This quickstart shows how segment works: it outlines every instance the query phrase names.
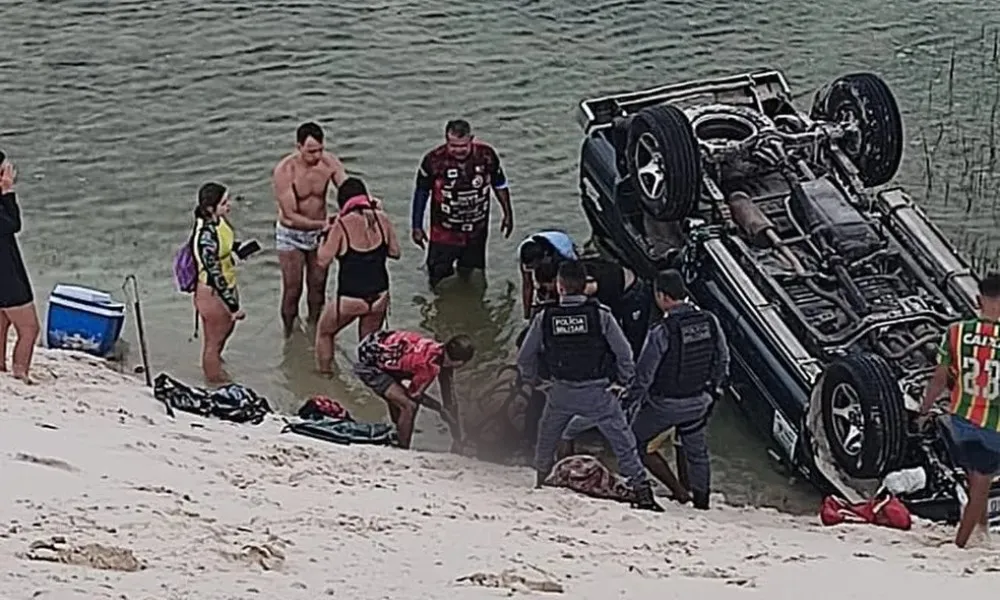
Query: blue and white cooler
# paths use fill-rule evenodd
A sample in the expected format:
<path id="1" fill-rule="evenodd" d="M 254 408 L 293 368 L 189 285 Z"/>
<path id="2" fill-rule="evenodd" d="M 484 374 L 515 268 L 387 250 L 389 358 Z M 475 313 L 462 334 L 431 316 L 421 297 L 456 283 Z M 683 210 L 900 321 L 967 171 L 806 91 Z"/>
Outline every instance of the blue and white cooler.
<path id="1" fill-rule="evenodd" d="M 84 287 L 60 284 L 53 289 L 48 302 L 47 329 L 47 347 L 52 348 L 81 351 L 104 358 L 111 353 L 122 332 L 125 318 L 125 304 L 113 300 L 109 293 Z"/>

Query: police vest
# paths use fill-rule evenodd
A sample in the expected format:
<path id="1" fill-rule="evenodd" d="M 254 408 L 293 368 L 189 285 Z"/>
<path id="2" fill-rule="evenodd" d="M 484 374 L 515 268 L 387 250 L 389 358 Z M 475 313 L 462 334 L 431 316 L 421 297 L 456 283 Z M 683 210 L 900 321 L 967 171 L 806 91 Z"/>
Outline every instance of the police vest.
<path id="1" fill-rule="evenodd" d="M 650 391 L 652 397 L 664 398 L 668 397 L 679 398 L 694 396 L 709 390 L 712 384 L 711 379 L 717 356 L 716 339 L 717 335 L 715 322 L 710 314 L 699 309 L 669 316 L 662 321 L 668 341 L 668 348 L 657 369 Z"/>
<path id="2" fill-rule="evenodd" d="M 612 373 L 614 358 L 601 327 L 601 306 L 597 301 L 591 299 L 580 305 L 572 306 L 559 305 L 546 307 L 541 314 L 544 350 L 543 361 L 549 376 L 554 380 L 575 381 L 587 381 L 610 377 Z"/>

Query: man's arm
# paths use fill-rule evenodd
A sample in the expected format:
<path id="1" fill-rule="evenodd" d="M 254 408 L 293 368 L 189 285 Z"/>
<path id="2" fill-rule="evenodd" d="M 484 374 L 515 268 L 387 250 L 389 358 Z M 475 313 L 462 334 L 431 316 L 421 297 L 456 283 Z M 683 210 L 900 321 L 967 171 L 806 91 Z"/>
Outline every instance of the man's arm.
<path id="1" fill-rule="evenodd" d="M 938 398 L 947 390 L 949 374 L 954 358 L 953 346 L 950 342 L 953 335 L 957 335 L 958 324 L 953 324 L 945 331 L 938 349 L 938 364 L 926 388 L 923 400 L 920 407 L 920 414 L 927 414 Z"/>
<path id="2" fill-rule="evenodd" d="M 491 146 L 490 151 L 492 164 L 491 177 L 491 183 L 498 202 L 501 206 L 503 222 L 511 226 L 513 218 L 512 206 L 509 189 L 509 183 L 499 157 L 495 150 Z M 509 230 L 505 233 L 509 234 Z"/>
<path id="3" fill-rule="evenodd" d="M 534 282 L 532 273 L 527 270 L 523 265 L 520 266 L 521 276 L 523 315 L 525 319 L 529 318 L 534 297 Z"/>
<path id="4" fill-rule="evenodd" d="M 656 325 L 648 331 L 642 348 L 636 362 L 636 373 L 634 382 L 629 391 L 629 398 L 633 401 L 644 402 L 663 357 L 668 348 L 668 339 L 664 334 L 663 325 Z"/>
<path id="5" fill-rule="evenodd" d="M 298 212 L 298 206 L 293 187 L 293 179 L 291 170 L 287 163 L 283 162 L 276 166 L 273 172 L 272 183 L 273 191 L 277 201 L 280 216 L 287 226 L 303 230 L 323 230 L 327 225 L 327 221 L 312 219 L 307 217 Z"/>
<path id="6" fill-rule="evenodd" d="M 423 395 L 426 390 L 441 372 L 441 367 L 434 362 L 430 361 L 420 362 L 414 372 L 407 391 L 409 396 L 416 399 Z"/>
<path id="7" fill-rule="evenodd" d="M 632 386 L 636 372 L 631 347 L 621 328 L 609 310 L 602 307 L 599 311 L 601 322 L 602 332 L 616 358 L 617 381 L 612 383 L 617 383 L 627 388 Z"/>
<path id="8" fill-rule="evenodd" d="M 541 324 L 544 313 L 543 311 L 535 315 L 531 321 L 524 339 L 519 350 L 517 360 L 517 367 L 522 379 L 528 383 L 534 384 L 537 377 L 537 364 L 542 348 L 542 328 Z"/>
<path id="9" fill-rule="evenodd" d="M 331 264 L 339 252 L 341 243 L 343 239 L 343 228 L 332 222 L 330 227 L 323 242 L 320 246 L 317 252 L 317 263 L 323 269 L 327 269 Z"/>
<path id="10" fill-rule="evenodd" d="M 431 165 L 430 152 L 422 158 L 415 180 L 415 186 L 411 208 L 411 230 L 423 230 L 424 224 L 424 217 L 433 186 L 433 175 Z"/>
<path id="11" fill-rule="evenodd" d="M 341 160 L 335 155 L 331 153 L 326 153 L 331 166 L 331 180 L 338 189 L 348 176 L 345 168 Z"/>

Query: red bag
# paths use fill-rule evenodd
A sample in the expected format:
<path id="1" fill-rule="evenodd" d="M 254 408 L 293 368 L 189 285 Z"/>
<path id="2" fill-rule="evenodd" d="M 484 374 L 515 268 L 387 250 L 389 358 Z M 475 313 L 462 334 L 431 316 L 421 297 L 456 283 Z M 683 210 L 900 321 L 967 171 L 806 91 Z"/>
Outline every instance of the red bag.
<path id="1" fill-rule="evenodd" d="M 868 523 L 901 530 L 910 530 L 912 523 L 911 513 L 901 501 L 893 495 L 889 494 L 884 496 L 876 497 L 864 502 L 852 504 L 841 498 L 834 496 L 828 496 L 823 500 L 820 511 L 820 518 L 822 523 L 827 526 L 843 523 Z"/>
<path id="2" fill-rule="evenodd" d="M 315 420 L 325 418 L 353 420 L 347 409 L 338 402 L 325 396 L 319 395 L 315 395 L 308 399 L 304 405 L 298 410 L 298 416 L 304 419 Z"/>

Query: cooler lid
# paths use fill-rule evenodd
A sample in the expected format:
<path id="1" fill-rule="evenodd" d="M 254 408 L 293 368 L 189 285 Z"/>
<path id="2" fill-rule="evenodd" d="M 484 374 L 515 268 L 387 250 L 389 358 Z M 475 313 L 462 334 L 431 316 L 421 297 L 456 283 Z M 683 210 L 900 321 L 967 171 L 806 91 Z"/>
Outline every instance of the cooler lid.
<path id="1" fill-rule="evenodd" d="M 114 301 L 109 293 L 85 287 L 63 284 L 57 284 L 53 290 L 52 295 L 81 302 L 93 304 L 119 304 Z"/>

